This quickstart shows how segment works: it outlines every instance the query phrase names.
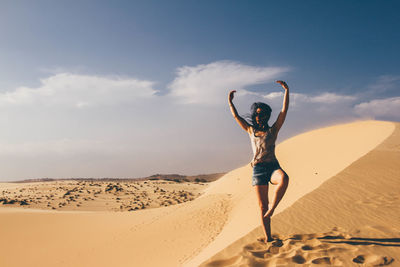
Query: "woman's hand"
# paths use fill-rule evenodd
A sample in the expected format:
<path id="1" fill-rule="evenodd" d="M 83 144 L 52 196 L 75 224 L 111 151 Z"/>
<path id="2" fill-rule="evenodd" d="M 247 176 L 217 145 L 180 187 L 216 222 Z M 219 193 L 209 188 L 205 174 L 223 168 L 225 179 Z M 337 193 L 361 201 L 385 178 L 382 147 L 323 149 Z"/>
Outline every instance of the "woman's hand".
<path id="1" fill-rule="evenodd" d="M 285 81 L 279 80 L 275 82 L 281 84 L 282 87 L 286 90 L 290 89 L 289 88 Z"/>
<path id="2" fill-rule="evenodd" d="M 228 97 L 229 103 L 232 103 L 232 101 L 234 97 L 234 93 L 236 93 L 236 90 L 233 90 L 229 92 L 229 96 Z"/>

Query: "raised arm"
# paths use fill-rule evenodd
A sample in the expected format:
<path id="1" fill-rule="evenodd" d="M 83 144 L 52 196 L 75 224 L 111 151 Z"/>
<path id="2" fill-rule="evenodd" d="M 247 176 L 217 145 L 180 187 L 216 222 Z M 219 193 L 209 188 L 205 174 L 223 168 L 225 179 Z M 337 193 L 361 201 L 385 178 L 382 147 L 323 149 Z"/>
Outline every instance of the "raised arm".
<path id="1" fill-rule="evenodd" d="M 276 130 L 276 133 L 278 133 L 283 124 L 285 120 L 289 105 L 289 88 L 285 81 L 277 81 L 277 83 L 281 84 L 281 85 L 285 90 L 284 96 L 283 105 L 282 109 L 276 121 L 273 126 Z"/>
<path id="2" fill-rule="evenodd" d="M 235 90 L 231 90 L 228 97 L 228 100 L 231 112 L 233 116 L 239 125 L 247 132 L 249 131 L 250 126 L 243 118 L 239 116 L 237 111 L 232 101 L 234 97 Z"/>

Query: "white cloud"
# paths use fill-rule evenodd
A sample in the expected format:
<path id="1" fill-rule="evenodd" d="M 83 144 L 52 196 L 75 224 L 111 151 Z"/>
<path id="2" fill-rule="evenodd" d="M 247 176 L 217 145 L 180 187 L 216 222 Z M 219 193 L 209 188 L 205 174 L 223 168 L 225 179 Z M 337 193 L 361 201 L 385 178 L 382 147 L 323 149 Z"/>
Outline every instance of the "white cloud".
<path id="1" fill-rule="evenodd" d="M 306 104 L 325 104 L 329 105 L 338 104 L 348 104 L 358 99 L 354 96 L 346 95 L 342 95 L 338 94 L 325 92 L 318 95 L 311 95 L 299 93 L 295 93 L 291 92 L 290 95 L 290 105 L 296 106 L 300 106 Z M 273 101 L 273 102 L 277 101 L 282 102 L 284 94 L 283 90 L 278 92 L 273 92 L 266 94 L 259 93 L 246 91 L 240 95 L 250 95 L 255 96 L 266 99 L 268 101 Z"/>
<path id="2" fill-rule="evenodd" d="M 272 100 L 279 98 L 282 98 L 284 94 L 282 93 L 284 92 L 273 92 L 266 95 L 261 96 L 265 98 L 265 99 Z"/>
<path id="3" fill-rule="evenodd" d="M 37 104 L 36 105 L 46 105 L 68 106 L 81 108 L 86 107 L 100 105 L 112 105 L 122 103 L 129 103 L 138 99 L 147 98 L 152 96 L 157 92 L 153 88 L 154 82 L 129 78 L 122 78 L 82 75 L 67 73 L 60 73 L 40 80 L 41 84 L 38 88 L 20 87 L 10 92 L 0 93 L 0 106 Z"/>
<path id="4" fill-rule="evenodd" d="M 356 100 L 356 97 L 347 95 L 343 95 L 331 93 L 326 92 L 318 95 L 309 95 L 298 93 L 292 93 L 295 104 L 297 102 L 301 103 L 305 102 L 306 103 L 315 103 L 326 104 L 347 103 Z"/>
<path id="5" fill-rule="evenodd" d="M 400 120 L 400 97 L 391 97 L 393 98 L 379 99 L 373 100 L 368 102 L 360 103 L 354 107 L 355 112 L 360 115 L 366 117 L 378 118 L 382 118 L 395 119 Z"/>
<path id="6" fill-rule="evenodd" d="M 193 67 L 185 66 L 177 69 L 177 76 L 169 86 L 171 96 L 178 98 L 183 103 L 218 104 L 226 100 L 228 91 L 242 89 L 247 86 L 264 83 L 276 79 L 290 69 L 279 67 L 256 67 L 242 64 L 230 61 L 218 61 L 208 64 L 198 65 Z"/>
<path id="7" fill-rule="evenodd" d="M 354 101 L 356 98 L 353 96 L 343 95 L 331 93 L 324 93 L 316 96 L 310 97 L 309 96 L 309 100 L 310 102 L 319 103 L 331 104 L 335 103 L 342 102 Z"/>

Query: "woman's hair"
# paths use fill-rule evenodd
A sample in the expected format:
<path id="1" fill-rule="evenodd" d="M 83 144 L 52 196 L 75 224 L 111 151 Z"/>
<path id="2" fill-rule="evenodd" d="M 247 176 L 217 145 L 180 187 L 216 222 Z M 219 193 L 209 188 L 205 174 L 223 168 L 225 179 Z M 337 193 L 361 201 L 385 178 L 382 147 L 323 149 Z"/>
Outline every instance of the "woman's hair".
<path id="1" fill-rule="evenodd" d="M 250 110 L 251 113 L 247 116 L 246 116 L 252 126 L 257 130 L 263 130 L 263 126 L 265 127 L 265 126 L 269 127 L 268 125 L 268 121 L 270 117 L 272 111 L 271 107 L 267 104 L 260 102 L 256 102 L 252 104 Z M 260 125 L 257 123 L 256 118 L 257 112 L 256 112 L 259 107 L 261 110 L 260 116 L 264 117 L 262 121 L 264 125 Z"/>

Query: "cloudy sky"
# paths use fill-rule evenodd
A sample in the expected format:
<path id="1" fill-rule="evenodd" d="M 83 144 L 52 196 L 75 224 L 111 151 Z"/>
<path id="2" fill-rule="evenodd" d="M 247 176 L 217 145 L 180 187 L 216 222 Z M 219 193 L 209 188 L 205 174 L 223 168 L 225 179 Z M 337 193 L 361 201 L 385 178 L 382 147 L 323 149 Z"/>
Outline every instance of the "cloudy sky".
<path id="1" fill-rule="evenodd" d="M 246 115 L 252 102 L 262 101 L 271 105 L 273 112 L 271 120 L 275 120 L 282 103 L 283 91 L 274 81 L 278 79 L 286 80 L 291 89 L 291 101 L 287 119 L 280 133 L 279 141 L 311 129 L 362 119 L 371 119 L 400 121 L 400 23 L 398 19 L 399 1 L 231 1 L 227 0 L 179 1 L 50 1 L 6 0 L 0 2 L 0 150 L 0 181 L 50 177 L 141 177 L 159 173 L 197 174 L 228 171 L 248 163 L 252 157 L 248 135 L 232 120 L 227 103 L 227 92 L 235 88 L 238 92 L 234 100 L 241 115 Z"/>

